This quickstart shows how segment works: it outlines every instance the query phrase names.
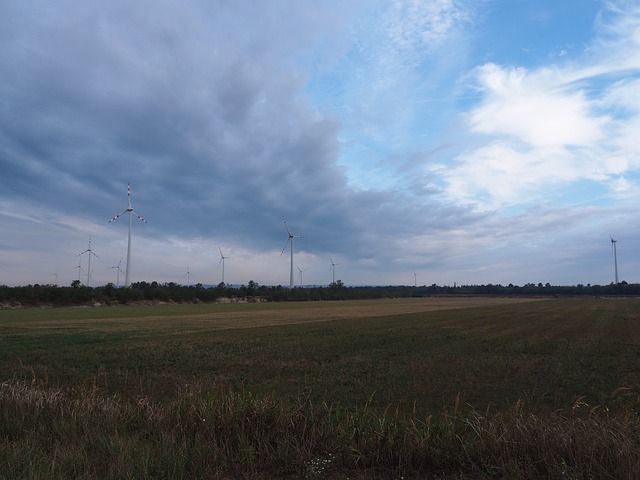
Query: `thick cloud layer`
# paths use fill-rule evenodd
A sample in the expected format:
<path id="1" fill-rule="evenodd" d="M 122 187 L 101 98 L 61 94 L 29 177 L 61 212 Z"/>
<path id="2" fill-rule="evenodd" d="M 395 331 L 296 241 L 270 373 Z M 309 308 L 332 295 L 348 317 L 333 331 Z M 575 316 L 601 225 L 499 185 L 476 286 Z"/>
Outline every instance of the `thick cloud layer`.
<path id="1" fill-rule="evenodd" d="M 90 3 L 69 0 L 61 2 L 11 2 L 0 6 L 0 164 L 1 284 L 51 283 L 53 274 L 65 284 L 86 274 L 83 256 L 90 234 L 99 260 L 93 262 L 90 283 L 114 282 L 113 268 L 126 253 L 126 217 L 107 225 L 107 220 L 127 207 L 126 186 L 131 182 L 133 208 L 150 222 L 134 224 L 135 280 L 180 281 L 188 265 L 195 282 L 217 283 L 220 247 L 228 253 L 227 282 L 288 284 L 288 258 L 280 253 L 286 240 L 283 216 L 294 232 L 307 237 L 295 240 L 298 261 L 309 283 L 324 284 L 331 280 L 329 255 L 340 263 L 341 277 L 349 284 L 413 283 L 415 271 L 422 283 L 607 282 L 608 233 L 635 235 L 628 199 L 637 192 L 638 58 L 624 57 L 624 69 L 616 49 L 624 39 L 637 39 L 639 12 L 620 1 L 593 19 L 602 34 L 589 44 L 590 52 L 561 65 L 517 67 L 475 60 L 474 36 L 481 35 L 476 2 L 351 2 L 223 2 L 115 1 Z M 574 206 L 558 197 L 564 187 L 582 182 L 592 183 Z M 561 269 L 551 255 L 560 241 L 578 245 Z"/>

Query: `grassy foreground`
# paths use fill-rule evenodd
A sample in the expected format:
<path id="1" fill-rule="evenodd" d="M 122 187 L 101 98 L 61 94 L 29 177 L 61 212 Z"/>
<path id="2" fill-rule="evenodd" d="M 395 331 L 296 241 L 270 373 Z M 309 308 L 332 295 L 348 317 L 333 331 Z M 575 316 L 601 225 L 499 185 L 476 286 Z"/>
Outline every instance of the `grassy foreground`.
<path id="1" fill-rule="evenodd" d="M 0 311 L 0 443 L 0 478 L 567 478 L 640 478 L 640 334 L 640 303 L 634 300 L 548 300 L 540 302 L 426 299 L 413 301 L 349 302 L 326 304 L 134 307 L 118 308 Z"/>

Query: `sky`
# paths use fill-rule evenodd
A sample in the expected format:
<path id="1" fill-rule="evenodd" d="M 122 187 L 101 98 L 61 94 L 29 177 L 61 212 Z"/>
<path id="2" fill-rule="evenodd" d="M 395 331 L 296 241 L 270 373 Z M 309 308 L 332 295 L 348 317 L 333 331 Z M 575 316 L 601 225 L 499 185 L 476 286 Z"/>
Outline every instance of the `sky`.
<path id="1" fill-rule="evenodd" d="M 227 284 L 289 285 L 291 264 L 286 223 L 294 237 L 294 283 L 327 286 L 335 278 L 347 285 L 608 284 L 614 281 L 613 237 L 615 241 L 620 282 L 640 283 L 640 0 L 267 0 L 95 0 L 0 1 L 0 284 L 12 286 L 34 284 L 123 284 L 127 253 L 128 213 L 109 223 L 109 219 L 127 208 L 127 187 L 130 183 L 132 208 L 148 222 L 133 218 L 130 281 L 216 285 L 222 280 L 221 252 Z"/>

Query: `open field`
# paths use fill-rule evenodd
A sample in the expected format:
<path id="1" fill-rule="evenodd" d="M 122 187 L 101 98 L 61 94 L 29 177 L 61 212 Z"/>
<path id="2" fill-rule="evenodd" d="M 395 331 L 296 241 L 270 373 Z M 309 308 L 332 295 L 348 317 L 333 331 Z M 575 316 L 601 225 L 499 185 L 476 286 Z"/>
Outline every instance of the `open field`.
<path id="1" fill-rule="evenodd" d="M 343 319 L 414 313 L 519 303 L 527 303 L 542 299 L 497 297 L 432 297 L 420 299 L 371 300 L 331 302 L 245 303 L 224 304 L 123 306 L 111 308 L 97 308 L 77 307 L 50 309 L 0 310 L 0 325 L 8 327 L 12 325 L 34 329 L 65 328 L 89 330 L 96 329 L 112 330 L 120 326 L 131 331 L 151 329 L 159 331 L 186 326 L 193 331 L 206 331 L 269 326 Z"/>
<path id="2" fill-rule="evenodd" d="M 50 415 L 65 411 L 56 401 L 75 409 L 40 434 L 67 432 L 82 438 L 84 428 L 105 429 L 125 443 L 121 447 L 135 452 L 141 439 L 163 428 L 162 437 L 180 438 L 193 428 L 211 441 L 224 428 L 216 423 L 215 434 L 190 424 L 195 407 L 198 419 L 227 417 L 244 430 L 226 435 L 242 437 L 259 455 L 242 450 L 248 445 L 226 447 L 224 461 L 198 452 L 202 475 L 194 475 L 174 457 L 172 478 L 227 478 L 245 467 L 252 469 L 247 478 L 283 477 L 347 478 L 336 473 L 309 476 L 310 458 L 327 458 L 351 472 L 350 478 L 392 478 L 389 473 L 420 477 L 436 471 L 444 478 L 514 478 L 526 472 L 539 478 L 559 478 L 563 468 L 578 478 L 615 478 L 640 471 L 639 455 L 619 452 L 640 448 L 637 413 L 640 407 L 640 300 L 633 299 L 433 298 L 361 301 L 214 305 L 176 305 L 17 310 L 0 311 L 0 369 L 3 385 L 0 408 L 25 414 L 12 431 L 8 414 L 0 417 L 0 437 L 11 439 L 11 448 L 25 456 L 17 444 L 50 444 L 51 438 L 24 439 L 19 432 L 37 432 L 46 398 L 53 397 Z M 94 399 L 104 408 L 112 403 L 119 418 L 105 428 L 103 417 L 83 421 L 82 427 L 67 425 L 87 399 Z M 104 453 L 99 455 L 105 469 L 85 472 L 84 478 L 122 478 L 110 470 Z M 280 434 L 268 441 L 266 429 L 245 439 L 248 418 Z M 159 478 L 133 458 L 122 462 L 137 466 L 128 475 L 137 478 Z M 144 447 L 184 453 L 196 445 L 148 446 Z M 35 478 L 17 458 L 12 459 L 21 478 Z M 292 469 L 275 472 L 275 460 L 290 462 Z M 40 474 L 51 473 L 51 457 L 44 457 Z M 293 449 L 296 458 L 279 458 L 279 448 Z M 113 453 L 109 438 L 99 449 Z M 168 469 L 161 455 L 155 468 Z M 298 446 L 279 445 L 286 437 Z M 97 464 L 89 451 L 86 465 Z M 161 427 L 158 418 L 164 418 L 168 427 Z M 305 424 L 297 430 L 301 414 Z"/>
<path id="3" fill-rule="evenodd" d="M 481 411 L 491 405 L 501 409 L 523 399 L 542 411 L 568 407 L 579 397 L 592 404 L 616 404 L 612 395 L 620 388 L 636 388 L 640 383 L 640 301 L 634 300 L 485 298 L 484 297 L 268 304 L 193 305 L 0 311 L 0 364 L 5 380 L 34 376 L 58 387 L 96 384 L 110 393 L 168 398 L 188 388 L 245 388 L 257 393 L 273 393 L 287 399 L 304 393 L 314 399 L 358 406 L 370 399 L 377 407 L 396 406 L 439 411 L 458 396 Z"/>

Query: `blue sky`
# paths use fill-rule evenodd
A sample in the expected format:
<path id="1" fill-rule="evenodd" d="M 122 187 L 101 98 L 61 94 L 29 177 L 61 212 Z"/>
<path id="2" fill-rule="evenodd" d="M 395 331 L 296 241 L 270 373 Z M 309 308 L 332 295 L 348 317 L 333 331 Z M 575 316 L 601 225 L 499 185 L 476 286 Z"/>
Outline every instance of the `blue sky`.
<path id="1" fill-rule="evenodd" d="M 215 284 L 221 280 L 220 249 L 224 254 L 226 282 L 289 285 L 289 261 L 283 217 L 295 235 L 296 284 L 303 269 L 303 283 L 325 285 L 332 280 L 330 256 L 336 264 L 336 278 L 349 285 L 530 283 L 607 284 L 615 278 L 610 234 L 616 239 L 620 280 L 640 282 L 640 220 L 637 207 L 640 179 L 640 3 L 636 1 L 552 0 L 314 1 L 153 1 L 35 2 L 2 2 L 0 12 L 0 284 L 70 283 L 79 277 L 86 284 L 89 236 L 92 240 L 91 286 L 116 282 L 117 264 L 126 264 L 127 220 L 107 221 L 127 207 L 127 183 L 131 183 L 133 208 L 149 222 L 133 224 L 131 280 Z"/>

